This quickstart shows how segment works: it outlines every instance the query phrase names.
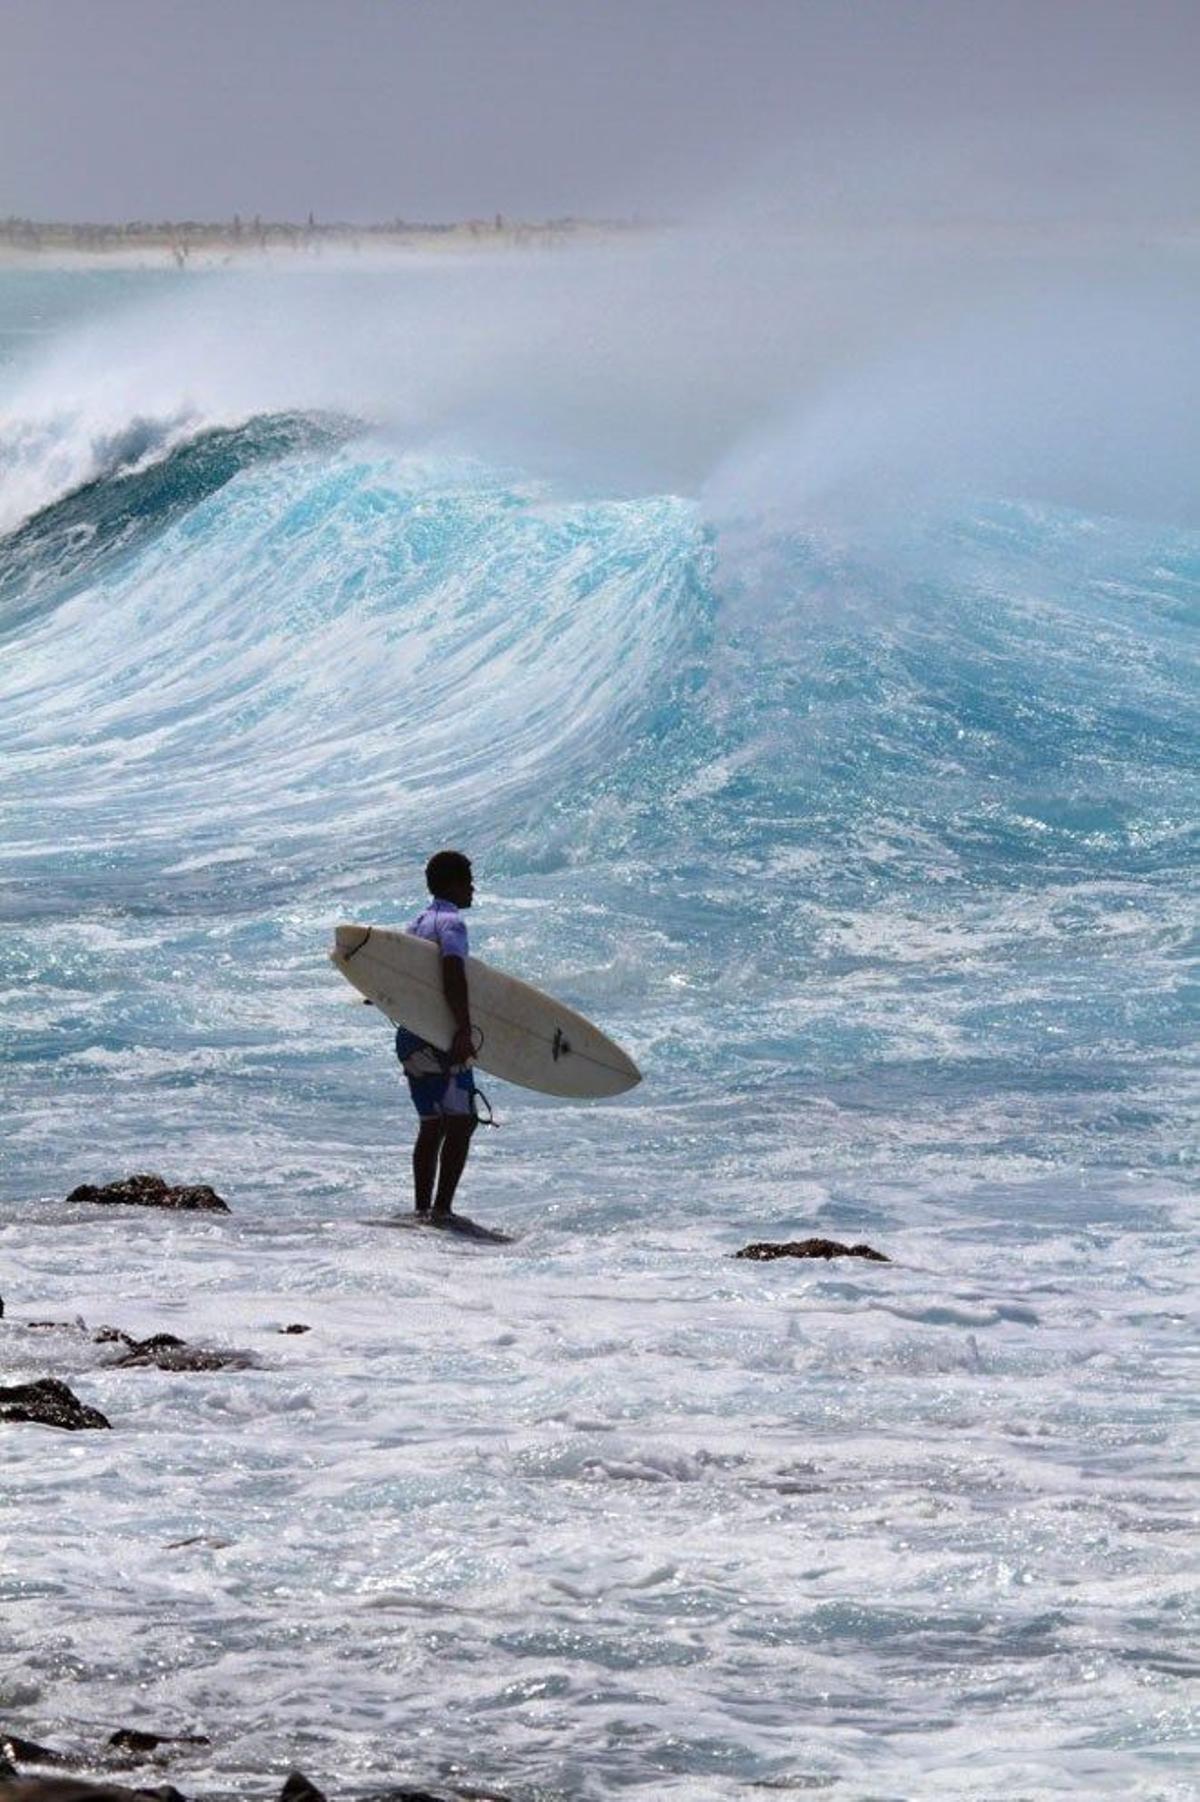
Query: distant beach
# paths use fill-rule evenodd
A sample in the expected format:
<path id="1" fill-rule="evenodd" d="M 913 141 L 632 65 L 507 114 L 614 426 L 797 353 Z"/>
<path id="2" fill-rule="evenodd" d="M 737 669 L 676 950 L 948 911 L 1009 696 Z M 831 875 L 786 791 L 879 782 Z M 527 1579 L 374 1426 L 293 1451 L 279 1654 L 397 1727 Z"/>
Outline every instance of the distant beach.
<path id="1" fill-rule="evenodd" d="M 646 227 L 632 221 L 595 221 L 570 218 L 526 223 L 498 214 L 492 218 L 443 223 L 392 222 L 366 225 L 320 223 L 311 217 L 303 223 L 235 218 L 227 222 L 89 223 L 44 222 L 12 217 L 0 222 L 0 268 L 91 269 L 102 266 L 125 269 L 211 270 L 263 266 L 312 266 L 324 261 L 403 257 L 419 253 L 459 254 L 484 250 L 542 251 L 644 231 Z"/>

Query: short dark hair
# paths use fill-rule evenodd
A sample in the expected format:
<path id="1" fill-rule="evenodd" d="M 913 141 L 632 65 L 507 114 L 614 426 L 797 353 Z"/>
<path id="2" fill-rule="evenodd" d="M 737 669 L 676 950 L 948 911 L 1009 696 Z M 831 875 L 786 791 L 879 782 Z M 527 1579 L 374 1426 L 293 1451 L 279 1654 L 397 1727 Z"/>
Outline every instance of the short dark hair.
<path id="1" fill-rule="evenodd" d="M 472 872 L 471 860 L 462 852 L 446 848 L 434 854 L 427 863 L 425 871 L 426 882 L 431 894 L 437 897 L 446 885 L 470 879 Z"/>

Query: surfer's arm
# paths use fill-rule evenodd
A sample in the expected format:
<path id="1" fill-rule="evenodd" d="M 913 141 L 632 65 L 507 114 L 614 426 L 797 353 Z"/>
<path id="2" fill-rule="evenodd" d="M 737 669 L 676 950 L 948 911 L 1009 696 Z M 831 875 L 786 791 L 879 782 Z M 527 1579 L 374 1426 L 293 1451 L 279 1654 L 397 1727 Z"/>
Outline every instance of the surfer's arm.
<path id="1" fill-rule="evenodd" d="M 456 1030 L 450 1049 L 451 1059 L 457 1063 L 466 1063 L 472 1056 L 474 1050 L 470 1020 L 468 987 L 464 959 L 453 955 L 443 955 L 441 961 L 443 992 L 454 1019 Z"/>

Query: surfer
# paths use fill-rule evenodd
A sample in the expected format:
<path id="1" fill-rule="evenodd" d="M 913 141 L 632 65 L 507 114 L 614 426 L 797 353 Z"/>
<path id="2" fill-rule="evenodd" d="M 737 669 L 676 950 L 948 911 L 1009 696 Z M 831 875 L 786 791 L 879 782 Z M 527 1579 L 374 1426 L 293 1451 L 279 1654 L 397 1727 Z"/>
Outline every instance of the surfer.
<path id="1" fill-rule="evenodd" d="M 474 1077 L 470 1062 L 474 1052 L 466 971 L 468 936 L 464 913 L 474 898 L 471 860 L 457 850 L 441 850 L 431 857 L 424 872 L 432 901 L 407 925 L 406 931 L 438 945 L 443 991 L 455 1023 L 454 1038 L 446 1054 L 401 1025 L 396 1032 L 396 1053 L 404 1070 L 419 1123 L 412 1158 L 416 1215 L 436 1225 L 450 1223 L 453 1198 L 467 1160 L 471 1138 L 477 1124 Z"/>

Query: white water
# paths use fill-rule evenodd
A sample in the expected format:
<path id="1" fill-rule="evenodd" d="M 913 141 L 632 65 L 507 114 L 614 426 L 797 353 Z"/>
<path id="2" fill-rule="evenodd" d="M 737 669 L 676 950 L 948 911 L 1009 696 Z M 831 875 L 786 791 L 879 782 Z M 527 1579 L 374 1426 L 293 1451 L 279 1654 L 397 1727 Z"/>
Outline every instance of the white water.
<path id="1" fill-rule="evenodd" d="M 389 1140 L 326 1147 L 327 1173 L 354 1195 L 339 1212 L 251 1208 L 247 1219 L 70 1223 L 42 1207 L 3 1233 L 26 1311 L 61 1311 L 65 1295 L 90 1319 L 251 1349 L 256 1370 L 211 1376 L 101 1370 L 98 1349 L 9 1329 L 9 1354 L 31 1374 L 59 1370 L 113 1417 L 115 1432 L 65 1444 L 47 1431 L 5 1442 L 11 1482 L 29 1501 L 4 1616 L 25 1712 L 70 1737 L 119 1722 L 218 1731 L 218 1748 L 184 1786 L 241 1782 L 298 1761 L 323 1781 L 464 1773 L 522 1795 L 540 1778 L 549 1793 L 720 1798 L 769 1777 L 845 1795 L 1187 1795 L 1185 1677 L 1191 1588 L 1177 1560 L 1189 1533 L 1189 1459 L 1178 1438 L 1195 1346 L 1178 1274 L 1179 1235 L 1140 1184 L 1106 1220 L 1072 1197 L 1033 1234 L 1008 1228 L 1013 1199 L 926 1198 L 862 1210 L 899 1262 L 894 1267 L 753 1265 L 725 1260 L 756 1203 L 733 1175 L 717 1172 L 690 1225 L 620 1222 L 671 1115 L 646 1117 L 620 1162 L 604 1134 L 605 1175 L 585 1200 L 555 1197 L 564 1156 L 578 1168 L 589 1144 L 544 1113 L 488 1171 L 489 1210 L 527 1234 L 508 1252 L 477 1252 L 354 1224 L 393 1205 Z M 813 1183 L 778 1230 L 802 1230 L 825 1211 Z M 319 1173 L 284 1167 L 276 1180 L 302 1191 Z M 1159 1254 L 1147 1268 L 1144 1229 L 1154 1218 Z M 274 1331 L 295 1318 L 315 1329 L 293 1340 Z M 223 1543 L 169 1548 L 197 1534 Z"/>

